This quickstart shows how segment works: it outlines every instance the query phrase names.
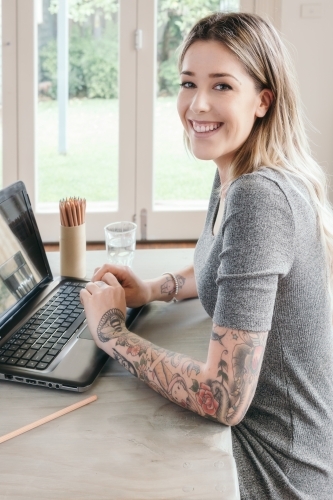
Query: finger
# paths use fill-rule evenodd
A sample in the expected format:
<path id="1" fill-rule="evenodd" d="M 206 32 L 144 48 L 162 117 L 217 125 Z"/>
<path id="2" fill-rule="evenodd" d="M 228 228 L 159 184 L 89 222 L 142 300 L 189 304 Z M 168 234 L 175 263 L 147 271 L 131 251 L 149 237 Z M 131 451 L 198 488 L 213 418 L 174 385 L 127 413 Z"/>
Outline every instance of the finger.
<path id="1" fill-rule="evenodd" d="M 100 288 L 99 286 L 92 282 L 88 282 L 85 287 L 85 290 L 89 292 L 91 294 L 99 290 Z"/>
<path id="2" fill-rule="evenodd" d="M 95 281 L 94 284 L 98 286 L 100 288 L 107 288 L 109 285 L 104 281 Z"/>
<path id="3" fill-rule="evenodd" d="M 99 269 L 97 273 L 93 276 L 92 281 L 96 281 L 103 280 L 103 276 L 108 273 L 111 273 L 120 283 L 125 280 L 128 276 L 129 272 L 129 268 L 122 266 L 113 265 L 109 264 L 105 264 Z"/>
<path id="4" fill-rule="evenodd" d="M 92 295 L 85 289 L 81 289 L 80 294 L 80 301 L 83 306 L 85 306 L 86 301 L 90 299 L 88 298 Z"/>
<path id="5" fill-rule="evenodd" d="M 99 271 L 100 267 L 96 267 L 94 270 L 93 275 L 94 275 Z"/>
<path id="6" fill-rule="evenodd" d="M 107 285 L 115 287 L 117 286 L 121 286 L 118 280 L 111 272 L 107 272 L 107 273 L 103 275 L 102 279 L 102 283 L 103 282 Z"/>

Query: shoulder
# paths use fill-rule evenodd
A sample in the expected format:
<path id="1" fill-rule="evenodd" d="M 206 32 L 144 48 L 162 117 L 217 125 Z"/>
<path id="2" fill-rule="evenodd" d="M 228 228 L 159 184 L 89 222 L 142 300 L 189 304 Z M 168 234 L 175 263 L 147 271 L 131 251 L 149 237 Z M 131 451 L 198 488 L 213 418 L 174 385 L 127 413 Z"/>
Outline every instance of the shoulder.
<path id="1" fill-rule="evenodd" d="M 277 206 L 283 207 L 290 213 L 290 208 L 284 187 L 287 182 L 282 174 L 269 168 L 262 168 L 261 170 L 240 176 L 231 183 L 228 189 L 226 197 L 226 205 L 230 205 L 239 207 L 246 206 L 247 210 L 257 206 L 268 207 L 272 209 Z"/>

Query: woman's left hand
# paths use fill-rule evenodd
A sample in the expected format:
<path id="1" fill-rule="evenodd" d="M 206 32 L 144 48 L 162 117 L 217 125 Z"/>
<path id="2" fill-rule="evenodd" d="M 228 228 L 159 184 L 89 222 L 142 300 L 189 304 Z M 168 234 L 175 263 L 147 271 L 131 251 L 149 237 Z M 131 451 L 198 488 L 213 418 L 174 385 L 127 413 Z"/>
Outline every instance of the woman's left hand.
<path id="1" fill-rule="evenodd" d="M 126 307 L 125 292 L 115 277 L 110 273 L 106 273 L 103 278 L 104 281 L 89 282 L 86 286 L 80 293 L 80 300 L 84 307 L 89 328 L 92 335 L 97 345 L 110 354 L 108 347 L 108 342 L 112 339 L 116 338 L 127 331 L 125 324 Z"/>

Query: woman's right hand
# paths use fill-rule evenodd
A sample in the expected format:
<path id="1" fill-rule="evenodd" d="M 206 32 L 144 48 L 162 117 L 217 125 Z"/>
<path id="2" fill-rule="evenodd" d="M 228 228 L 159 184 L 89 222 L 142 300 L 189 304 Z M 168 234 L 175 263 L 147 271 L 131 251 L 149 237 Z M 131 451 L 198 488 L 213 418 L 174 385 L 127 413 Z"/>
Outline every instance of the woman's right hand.
<path id="1" fill-rule="evenodd" d="M 138 277 L 129 267 L 125 266 L 109 264 L 105 264 L 101 267 L 96 269 L 92 278 L 91 281 L 103 281 L 107 283 L 106 275 L 109 273 L 113 275 L 124 289 L 125 293 L 126 305 L 129 307 L 139 307 L 151 301 L 151 292 L 149 284 Z"/>

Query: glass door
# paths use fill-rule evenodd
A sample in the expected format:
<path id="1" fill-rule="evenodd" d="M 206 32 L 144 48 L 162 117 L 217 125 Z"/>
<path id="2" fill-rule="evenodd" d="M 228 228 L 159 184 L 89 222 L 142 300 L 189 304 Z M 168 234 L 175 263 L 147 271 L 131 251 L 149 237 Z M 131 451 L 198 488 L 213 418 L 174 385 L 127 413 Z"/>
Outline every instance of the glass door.
<path id="1" fill-rule="evenodd" d="M 185 150 L 183 139 L 183 130 L 176 108 L 177 96 L 180 82 L 177 65 L 177 50 L 185 36 L 196 21 L 214 11 L 234 11 L 239 9 L 239 0 L 185 0 L 178 2 L 167 0 L 157 0 L 154 4 L 154 13 L 151 1 L 149 12 L 143 13 L 147 7 L 145 0 L 139 0 L 139 25 L 143 32 L 143 42 L 142 49 L 138 51 L 139 120 L 144 120 L 145 126 L 138 128 L 138 200 L 137 213 L 141 215 L 141 234 L 143 239 L 197 239 L 202 229 L 216 167 L 213 162 L 197 160 Z M 153 139 L 149 145 L 148 133 Z"/>

